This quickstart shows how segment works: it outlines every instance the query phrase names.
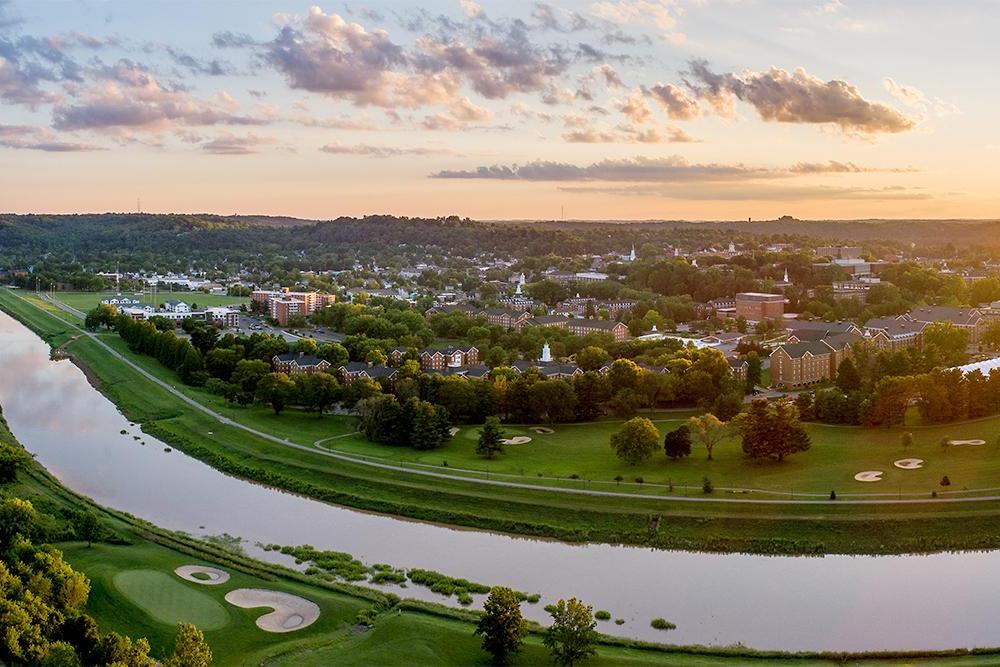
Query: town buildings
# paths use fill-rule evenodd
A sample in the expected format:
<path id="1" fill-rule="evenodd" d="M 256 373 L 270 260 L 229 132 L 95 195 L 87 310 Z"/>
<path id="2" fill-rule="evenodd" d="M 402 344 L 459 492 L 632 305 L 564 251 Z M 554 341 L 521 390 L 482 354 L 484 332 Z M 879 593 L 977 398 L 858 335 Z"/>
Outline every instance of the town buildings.
<path id="1" fill-rule="evenodd" d="M 294 292 L 287 288 L 279 290 L 254 290 L 251 295 L 251 301 L 268 311 L 269 316 L 283 326 L 287 325 L 289 320 L 298 315 L 307 317 L 317 310 L 335 303 L 336 299 L 335 295 L 316 292 Z"/>

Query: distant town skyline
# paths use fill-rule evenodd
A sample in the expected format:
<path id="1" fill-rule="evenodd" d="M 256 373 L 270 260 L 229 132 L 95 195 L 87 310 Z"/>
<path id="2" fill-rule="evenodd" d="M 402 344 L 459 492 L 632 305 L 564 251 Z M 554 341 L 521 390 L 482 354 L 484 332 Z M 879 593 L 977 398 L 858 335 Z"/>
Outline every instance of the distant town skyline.
<path id="1" fill-rule="evenodd" d="M 319 218 L 383 213 L 413 216 L 459 215 L 482 219 L 683 219 L 937 217 L 1000 218 L 1000 195 L 994 185 L 1000 154 L 994 116 L 1000 92 L 990 85 L 1000 4 L 980 2 L 901 2 L 705 0 L 604 0 L 506 3 L 464 0 L 341 2 L 75 2 L 0 0 L 0 210 L 15 212 L 131 211 L 194 212 L 283 215 Z"/>

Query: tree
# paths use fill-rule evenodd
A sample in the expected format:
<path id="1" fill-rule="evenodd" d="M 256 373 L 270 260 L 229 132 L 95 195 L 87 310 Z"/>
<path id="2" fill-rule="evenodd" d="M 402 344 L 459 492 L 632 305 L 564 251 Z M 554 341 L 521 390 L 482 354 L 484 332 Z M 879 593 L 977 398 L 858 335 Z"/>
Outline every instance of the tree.
<path id="1" fill-rule="evenodd" d="M 542 642 L 549 650 L 555 663 L 564 667 L 570 667 L 580 661 L 596 655 L 595 645 L 597 637 L 596 626 L 591 607 L 584 604 L 575 598 L 568 600 L 559 600 L 550 613 L 553 619 L 552 625 L 548 629 Z"/>
<path id="2" fill-rule="evenodd" d="M 964 364 L 967 358 L 966 350 L 968 346 L 970 337 L 968 331 L 960 328 L 949 322 L 933 322 L 924 329 L 922 334 L 925 353 L 929 356 L 936 356 L 942 366 L 950 367 Z"/>
<path id="3" fill-rule="evenodd" d="M 27 464 L 30 458 L 26 451 L 19 447 L 8 443 L 0 442 L 0 484 L 8 484 L 16 481 L 19 470 L 23 469 Z"/>
<path id="4" fill-rule="evenodd" d="M 243 391 L 253 395 L 256 392 L 257 386 L 260 380 L 269 373 L 270 366 L 267 362 L 257 359 L 244 359 L 237 362 L 234 370 L 230 378 L 230 381 L 240 386 Z"/>
<path id="5" fill-rule="evenodd" d="M 655 426 L 649 419 L 642 417 L 636 417 L 626 422 L 620 430 L 611 436 L 611 445 L 620 459 L 631 465 L 636 465 L 651 458 L 659 443 L 659 432 Z"/>
<path id="6" fill-rule="evenodd" d="M 265 375 L 258 384 L 257 389 L 258 400 L 270 404 L 275 414 L 279 415 L 294 393 L 296 386 L 287 374 L 278 372 Z"/>
<path id="7" fill-rule="evenodd" d="M 913 441 L 913 437 L 911 432 L 905 432 L 900 435 L 901 444 L 904 450 L 909 448 Z"/>
<path id="8" fill-rule="evenodd" d="M 174 653 L 164 662 L 164 667 L 207 667 L 212 664 L 213 657 L 211 649 L 206 641 L 202 632 L 195 626 L 189 623 L 179 623 L 175 643 Z"/>
<path id="9" fill-rule="evenodd" d="M 860 375 L 854 363 L 850 357 L 846 357 L 837 368 L 836 385 L 844 394 L 860 389 L 862 384 Z"/>
<path id="10" fill-rule="evenodd" d="M 340 394 L 340 387 L 333 375 L 323 372 L 316 373 L 304 374 L 295 380 L 300 401 L 305 405 L 317 411 L 318 416 L 322 417 L 324 410 L 337 401 Z"/>
<path id="11" fill-rule="evenodd" d="M 482 648 L 492 655 L 494 663 L 500 665 L 506 664 L 511 656 L 519 652 L 523 639 L 527 634 L 527 625 L 522 616 L 517 594 L 508 587 L 493 587 L 484 605 L 484 611 L 475 630 L 474 634 L 482 637 Z"/>
<path id="12" fill-rule="evenodd" d="M 79 539 L 87 542 L 88 548 L 92 546 L 92 543 L 98 539 L 101 533 L 102 527 L 96 515 L 92 512 L 88 510 L 82 510 L 75 514 L 73 523 L 76 535 Z"/>
<path id="13" fill-rule="evenodd" d="M 317 341 L 313 338 L 300 338 L 292 345 L 293 352 L 303 355 L 316 355 L 318 351 L 318 346 Z"/>
<path id="14" fill-rule="evenodd" d="M 705 447 L 708 460 L 713 460 L 713 451 L 715 446 L 728 435 L 727 425 L 710 412 L 690 418 L 688 422 L 692 438 Z"/>
<path id="15" fill-rule="evenodd" d="M 484 426 L 481 430 L 476 449 L 476 453 L 489 459 L 493 459 L 497 455 L 502 453 L 504 448 L 504 433 L 500 425 L 499 417 L 491 416 L 486 419 Z"/>
<path id="16" fill-rule="evenodd" d="M 742 448 L 745 456 L 750 459 L 773 458 L 780 462 L 786 456 L 793 453 L 808 450 L 810 446 L 810 437 L 799 420 L 798 413 L 794 405 L 785 401 L 770 404 L 764 399 L 753 401 L 748 412 L 743 413 L 734 421 L 742 439 Z"/>
<path id="17" fill-rule="evenodd" d="M 683 425 L 667 433 L 664 438 L 664 448 L 666 456 L 673 460 L 677 460 L 691 454 L 691 440 L 690 429 L 688 425 Z"/>
<path id="18" fill-rule="evenodd" d="M 576 364 L 584 371 L 597 371 L 610 360 L 610 355 L 602 348 L 595 346 L 587 346 L 576 353 Z"/>
<path id="19" fill-rule="evenodd" d="M 320 358 L 324 359 L 330 363 L 332 368 L 335 369 L 347 362 L 349 359 L 349 354 L 345 347 L 339 343 L 333 342 L 328 342 L 318 346 L 315 354 Z"/>

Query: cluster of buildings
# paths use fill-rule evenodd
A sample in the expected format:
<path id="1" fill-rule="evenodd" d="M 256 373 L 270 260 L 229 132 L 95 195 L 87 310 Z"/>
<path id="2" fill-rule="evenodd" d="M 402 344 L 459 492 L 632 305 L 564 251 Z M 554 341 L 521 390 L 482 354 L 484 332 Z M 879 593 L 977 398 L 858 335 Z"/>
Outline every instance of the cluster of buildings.
<path id="1" fill-rule="evenodd" d="M 118 295 L 100 300 L 102 304 L 115 307 L 122 313 L 138 321 L 146 320 L 154 316 L 169 320 L 178 325 L 184 320 L 189 318 L 216 324 L 224 328 L 235 328 L 239 326 L 239 312 L 230 308 L 222 307 L 211 307 L 195 310 L 185 302 L 171 299 L 164 302 L 161 307 L 157 308 L 134 297 Z"/>
<path id="2" fill-rule="evenodd" d="M 281 325 L 286 326 L 291 319 L 297 316 L 307 317 L 311 315 L 317 310 L 333 304 L 336 300 L 335 295 L 309 291 L 291 291 L 289 287 L 278 290 L 254 290 L 251 294 L 252 303 L 265 310 L 269 316 Z"/>
<path id="3" fill-rule="evenodd" d="M 880 350 L 896 351 L 908 347 L 922 347 L 924 330 L 934 322 L 946 322 L 968 333 L 970 344 L 977 344 L 981 334 L 993 315 L 993 311 L 975 308 L 943 306 L 919 306 L 898 317 L 871 319 L 861 328 L 849 322 L 807 322 L 794 320 L 787 322 L 788 335 L 786 343 L 777 347 L 770 356 L 771 380 L 776 386 L 790 388 L 807 386 L 834 379 L 840 363 L 850 355 L 852 343 L 863 341 Z"/>
<path id="4" fill-rule="evenodd" d="M 453 305 L 435 306 L 427 310 L 425 314 L 429 316 L 441 313 L 461 312 L 471 317 L 483 317 L 491 325 L 499 326 L 505 329 L 519 331 L 526 326 L 544 326 L 565 329 L 575 335 L 585 335 L 593 333 L 607 333 L 618 343 L 631 338 L 631 333 L 624 323 L 617 321 L 578 317 L 572 317 L 562 314 L 536 316 L 527 311 L 504 308 L 481 308 L 466 304 L 455 304 Z"/>

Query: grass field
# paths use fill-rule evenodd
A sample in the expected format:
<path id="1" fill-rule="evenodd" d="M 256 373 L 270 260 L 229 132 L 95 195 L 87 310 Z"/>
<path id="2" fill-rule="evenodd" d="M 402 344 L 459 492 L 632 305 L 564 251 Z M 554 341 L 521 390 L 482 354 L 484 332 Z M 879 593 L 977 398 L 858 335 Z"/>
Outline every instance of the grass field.
<path id="1" fill-rule="evenodd" d="M 182 581 L 172 574 L 157 570 L 137 569 L 118 572 L 112 579 L 114 587 L 121 595 L 157 621 L 171 625 L 181 622 L 191 623 L 204 630 L 216 630 L 230 623 L 230 617 L 225 607 L 204 592 L 195 589 L 196 584 Z"/>
<path id="2" fill-rule="evenodd" d="M 155 295 L 155 301 L 152 294 L 133 293 L 125 291 L 122 295 L 137 298 L 146 303 L 151 303 L 157 307 L 169 299 L 182 301 L 190 305 L 195 304 L 200 307 L 229 306 L 237 306 L 249 303 L 249 298 L 209 294 L 198 292 L 168 292 L 158 291 Z M 58 292 L 53 295 L 56 299 L 72 307 L 85 312 L 95 307 L 105 298 L 116 296 L 117 292 Z"/>

